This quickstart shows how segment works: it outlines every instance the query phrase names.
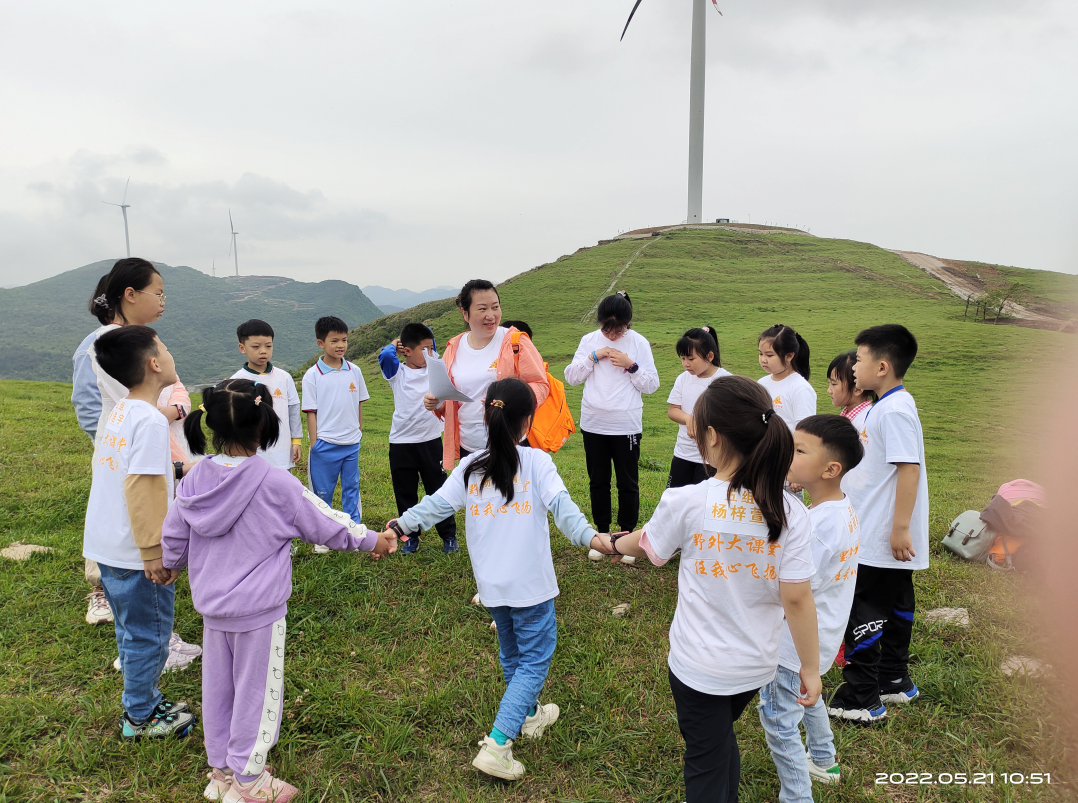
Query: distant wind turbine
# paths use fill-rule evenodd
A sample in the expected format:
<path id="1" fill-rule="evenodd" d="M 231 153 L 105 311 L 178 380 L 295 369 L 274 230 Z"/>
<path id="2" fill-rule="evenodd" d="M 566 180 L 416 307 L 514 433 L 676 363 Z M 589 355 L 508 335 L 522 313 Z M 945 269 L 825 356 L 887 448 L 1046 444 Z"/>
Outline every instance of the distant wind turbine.
<path id="1" fill-rule="evenodd" d="M 705 91 L 706 19 L 706 0 L 693 0 L 690 65 L 689 154 L 688 175 L 687 224 L 700 223 L 702 215 L 703 143 Z M 633 17 L 642 0 L 636 0 L 622 33 L 622 40 Z M 716 11 L 722 15 L 716 0 L 710 0 Z"/>
<path id="2" fill-rule="evenodd" d="M 211 264 L 211 268 L 212 276 L 216 278 L 215 265 L 215 259 L 214 259 Z"/>
<path id="3" fill-rule="evenodd" d="M 126 204 L 126 196 L 130 181 L 129 177 L 126 184 L 122 203 L 118 204 L 103 201 L 103 203 L 120 207 L 123 215 L 125 231 L 125 238 L 127 254 L 128 259 L 131 255 L 129 236 L 127 210 L 131 206 Z"/>
<path id="4" fill-rule="evenodd" d="M 234 256 L 235 264 L 235 276 L 239 276 L 238 267 L 238 260 L 237 239 L 238 232 L 234 230 L 234 225 L 232 221 L 230 210 L 229 211 L 231 235 L 230 254 Z"/>

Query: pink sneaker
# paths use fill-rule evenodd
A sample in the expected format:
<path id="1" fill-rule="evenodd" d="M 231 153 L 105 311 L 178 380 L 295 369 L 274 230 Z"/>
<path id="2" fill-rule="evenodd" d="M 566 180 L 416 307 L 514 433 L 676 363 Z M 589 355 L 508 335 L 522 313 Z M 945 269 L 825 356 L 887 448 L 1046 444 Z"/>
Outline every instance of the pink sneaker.
<path id="1" fill-rule="evenodd" d="M 174 651 L 184 655 L 199 656 L 202 654 L 202 648 L 198 645 L 184 642 L 177 632 L 172 632 L 170 638 L 169 647 L 170 651 Z"/>
<path id="2" fill-rule="evenodd" d="M 228 792 L 222 800 L 226 803 L 287 803 L 300 793 L 298 789 L 279 779 L 274 778 L 268 770 L 264 770 L 256 779 L 246 785 L 233 778 Z"/>
<path id="3" fill-rule="evenodd" d="M 212 768 L 211 772 L 207 774 L 209 782 L 203 794 L 205 798 L 216 803 L 223 801 L 231 785 L 233 774 L 232 769 L 226 769 Z"/>

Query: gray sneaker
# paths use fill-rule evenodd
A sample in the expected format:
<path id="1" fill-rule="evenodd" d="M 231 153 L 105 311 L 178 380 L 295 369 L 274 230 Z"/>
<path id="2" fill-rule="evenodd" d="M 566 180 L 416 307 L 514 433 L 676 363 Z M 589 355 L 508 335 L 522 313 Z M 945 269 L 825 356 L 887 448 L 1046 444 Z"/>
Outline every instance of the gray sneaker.
<path id="1" fill-rule="evenodd" d="M 125 712 L 120 721 L 122 739 L 127 740 L 138 740 L 144 738 L 165 738 L 173 736 L 182 737 L 189 735 L 198 719 L 189 710 L 177 713 L 171 713 L 164 716 L 152 716 L 142 723 L 136 723 Z"/>

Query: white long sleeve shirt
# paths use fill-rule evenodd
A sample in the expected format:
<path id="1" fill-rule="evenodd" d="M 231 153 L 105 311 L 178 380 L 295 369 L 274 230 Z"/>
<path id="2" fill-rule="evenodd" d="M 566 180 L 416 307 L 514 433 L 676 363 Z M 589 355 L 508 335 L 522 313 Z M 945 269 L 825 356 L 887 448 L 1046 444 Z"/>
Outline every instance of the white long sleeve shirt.
<path id="1" fill-rule="evenodd" d="M 598 329 L 582 338 L 572 361 L 564 370 L 565 381 L 572 385 L 584 384 L 580 424 L 582 430 L 595 434 L 610 435 L 636 434 L 642 432 L 642 394 L 653 394 L 659 387 L 660 383 L 649 343 L 645 337 L 631 329 L 616 340 L 610 340 Z M 640 366 L 633 375 L 604 358 L 597 363 L 591 358 L 592 353 L 608 347 L 627 353 Z"/>

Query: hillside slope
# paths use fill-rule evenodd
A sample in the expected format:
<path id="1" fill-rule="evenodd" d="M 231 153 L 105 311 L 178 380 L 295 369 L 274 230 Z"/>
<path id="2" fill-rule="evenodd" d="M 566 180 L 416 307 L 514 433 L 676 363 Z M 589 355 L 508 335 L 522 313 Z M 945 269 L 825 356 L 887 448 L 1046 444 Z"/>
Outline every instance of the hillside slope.
<path id="1" fill-rule="evenodd" d="M 353 326 L 380 317 L 381 311 L 354 285 L 341 281 L 306 283 L 280 277 L 249 276 L 214 278 L 192 268 L 157 265 L 164 278 L 167 301 L 165 315 L 154 325 L 177 358 L 180 375 L 187 383 L 205 382 L 226 376 L 243 363 L 236 349 L 235 327 L 249 318 L 264 318 L 276 331 L 274 362 L 290 369 L 302 363 L 314 347 L 314 320 L 333 313 Z M 0 378 L 71 381 L 72 353 L 84 337 L 100 324 L 87 312 L 87 304 L 98 279 L 111 268 L 112 260 L 94 263 L 30 285 L 0 291 Z"/>

